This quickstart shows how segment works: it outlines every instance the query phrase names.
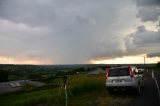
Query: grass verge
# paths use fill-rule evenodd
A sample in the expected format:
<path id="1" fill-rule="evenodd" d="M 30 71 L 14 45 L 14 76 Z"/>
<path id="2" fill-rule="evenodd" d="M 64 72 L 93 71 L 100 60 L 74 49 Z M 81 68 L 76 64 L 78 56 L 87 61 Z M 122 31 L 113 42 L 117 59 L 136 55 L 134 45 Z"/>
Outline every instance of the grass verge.
<path id="1" fill-rule="evenodd" d="M 73 75 L 68 78 L 67 88 L 68 98 L 68 105 L 71 106 L 83 106 L 87 104 L 97 103 L 101 105 L 102 106 L 106 106 L 112 98 L 112 96 L 108 94 L 108 93 L 105 86 L 105 75 L 88 76 L 82 75 Z M 35 91 L 25 92 L 20 93 L 16 94 L 17 93 L 4 94 L 0 95 L 0 106 L 34 106 L 42 104 L 48 106 L 64 106 L 65 104 L 64 88 L 62 88 L 58 87 L 58 88 L 53 87 L 53 88 L 50 87 L 45 89 Z M 58 83 L 62 83 L 63 82 L 60 78 L 58 81 Z"/>

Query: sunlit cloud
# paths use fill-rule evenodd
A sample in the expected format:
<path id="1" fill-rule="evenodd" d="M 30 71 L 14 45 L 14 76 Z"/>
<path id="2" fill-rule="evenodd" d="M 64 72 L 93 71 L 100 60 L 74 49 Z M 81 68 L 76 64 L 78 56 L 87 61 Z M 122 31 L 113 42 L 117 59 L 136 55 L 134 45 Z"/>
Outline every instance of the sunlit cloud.
<path id="1" fill-rule="evenodd" d="M 53 64 L 53 61 L 47 60 L 39 60 L 29 59 L 31 60 L 27 59 L 16 59 L 8 57 L 2 56 L 0 56 L 0 63 L 3 64 L 32 64 L 36 65 L 47 64 Z"/>
<path id="2" fill-rule="evenodd" d="M 94 60 L 94 59 L 90 61 L 90 63 L 95 64 L 144 64 L 144 63 L 148 64 L 152 63 L 156 63 L 160 61 L 160 57 L 154 57 L 150 58 L 152 57 L 147 57 L 146 54 L 141 54 L 143 55 L 129 56 L 124 56 L 120 58 L 106 59 Z"/>

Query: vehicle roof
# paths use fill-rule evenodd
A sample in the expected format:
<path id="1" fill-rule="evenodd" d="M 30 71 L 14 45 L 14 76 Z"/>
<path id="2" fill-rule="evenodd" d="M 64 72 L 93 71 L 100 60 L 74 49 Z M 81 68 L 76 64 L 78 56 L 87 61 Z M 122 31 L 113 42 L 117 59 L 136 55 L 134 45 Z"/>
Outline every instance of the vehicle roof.
<path id="1" fill-rule="evenodd" d="M 121 66 L 119 67 L 113 67 L 109 69 L 111 69 L 124 68 L 128 68 L 130 66 Z M 135 66 L 131 66 L 131 68 L 135 68 Z"/>

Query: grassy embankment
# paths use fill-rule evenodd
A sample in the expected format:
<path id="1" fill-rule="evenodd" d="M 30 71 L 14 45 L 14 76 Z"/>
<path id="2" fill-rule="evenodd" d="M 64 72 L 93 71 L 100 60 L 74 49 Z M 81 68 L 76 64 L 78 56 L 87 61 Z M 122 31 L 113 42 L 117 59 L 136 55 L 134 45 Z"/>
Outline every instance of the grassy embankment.
<path id="1" fill-rule="evenodd" d="M 113 97 L 109 94 L 108 93 L 105 86 L 105 76 L 104 74 L 102 75 L 91 76 L 79 75 L 74 75 L 69 77 L 68 80 L 68 85 L 67 89 L 68 93 L 68 106 L 83 106 L 87 104 L 97 103 L 101 105 L 102 106 L 106 106 Z M 65 104 L 64 88 L 53 88 L 49 87 L 49 88 L 35 90 L 33 91 L 29 91 L 18 93 L 12 93 L 0 95 L 0 106 L 31 106 L 31 105 L 35 106 L 38 104 L 40 104 L 48 106 L 64 106 Z M 59 83 L 59 85 L 61 85 L 63 81 L 62 79 L 58 79 L 54 82 Z"/>

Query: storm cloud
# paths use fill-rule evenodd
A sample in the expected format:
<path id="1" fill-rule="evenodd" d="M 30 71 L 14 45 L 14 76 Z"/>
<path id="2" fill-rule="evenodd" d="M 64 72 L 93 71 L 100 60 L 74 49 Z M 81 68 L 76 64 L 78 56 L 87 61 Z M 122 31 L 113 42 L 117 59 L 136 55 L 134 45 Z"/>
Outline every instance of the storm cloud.
<path id="1" fill-rule="evenodd" d="M 153 53 L 147 54 L 147 57 L 160 57 L 160 52 L 156 52 L 158 53 Z"/>
<path id="2" fill-rule="evenodd" d="M 155 29 L 157 30 L 150 30 L 145 28 L 148 26 L 143 25 L 143 24 L 136 27 L 135 32 L 134 32 L 130 34 L 126 37 L 126 43 L 127 50 L 128 52 L 137 53 L 144 53 L 148 54 L 149 57 L 153 57 L 155 55 L 159 52 L 160 48 L 160 30 L 159 26 L 160 16 L 160 1 L 158 0 L 136 0 L 137 8 L 138 12 L 137 14 L 137 18 L 141 19 L 142 23 L 149 22 L 150 22 L 156 25 Z M 153 53 L 154 55 L 152 55 Z M 158 54 L 157 56 L 159 56 Z"/>
<path id="3" fill-rule="evenodd" d="M 145 22 L 146 21 L 152 21 L 153 22 L 160 21 L 160 0 L 137 0 L 137 2 L 138 12 L 137 17 L 141 18 L 141 20 Z"/>
<path id="4" fill-rule="evenodd" d="M 155 32 L 146 30 L 145 27 L 141 26 L 137 28 L 135 33 L 127 36 L 123 33 L 128 31 L 127 28 L 132 28 L 141 22 L 150 21 L 157 21 L 159 16 L 159 8 L 158 1 L 154 0 L 154 3 L 152 3 L 148 0 L 125 0 L 121 1 L 117 0 L 99 0 L 101 1 L 93 0 L 34 0 L 30 1 L 26 0 L 1 0 L 0 3 L 0 56 L 10 57 L 16 59 L 30 59 L 42 61 L 50 61 L 50 63 L 59 64 L 69 64 L 88 63 L 92 59 L 99 59 L 103 58 L 105 59 L 118 57 L 126 55 L 130 55 L 139 53 L 143 53 L 145 51 L 150 53 L 154 44 L 154 50 L 156 53 L 158 44 L 159 36 L 159 31 Z M 138 50 L 135 48 L 139 48 Z M 151 14 L 153 15 L 146 15 Z"/>
<path id="5" fill-rule="evenodd" d="M 143 53 L 148 53 L 153 52 L 151 53 L 158 52 L 160 49 L 160 41 L 159 43 L 160 39 L 160 30 L 156 31 L 150 31 L 146 30 L 145 26 L 139 26 L 137 27 L 135 32 L 131 34 L 126 37 L 126 45 L 128 52 Z"/>

